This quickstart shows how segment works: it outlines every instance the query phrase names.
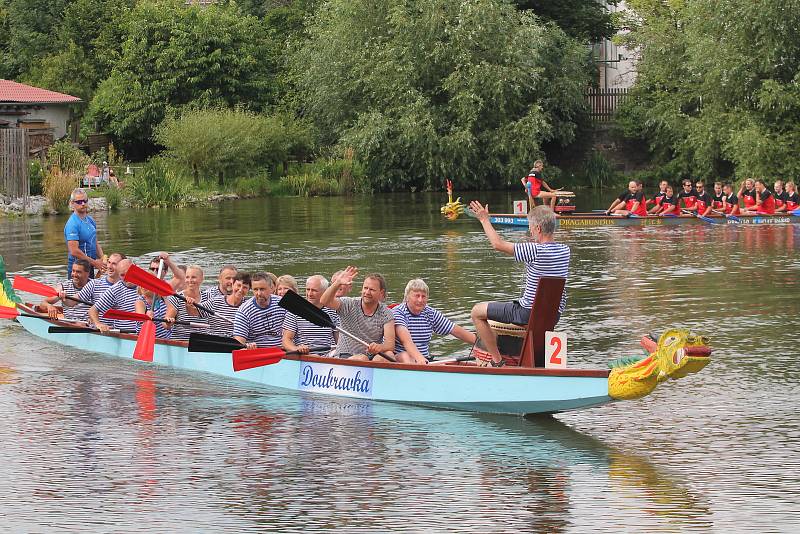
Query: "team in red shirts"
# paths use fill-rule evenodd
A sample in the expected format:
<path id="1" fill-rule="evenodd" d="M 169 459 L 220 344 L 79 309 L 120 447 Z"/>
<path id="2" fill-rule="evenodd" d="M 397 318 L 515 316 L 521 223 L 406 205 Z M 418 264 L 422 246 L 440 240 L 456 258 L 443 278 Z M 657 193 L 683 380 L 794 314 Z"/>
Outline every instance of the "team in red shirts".
<path id="1" fill-rule="evenodd" d="M 800 196 L 793 181 L 785 182 L 779 180 L 774 183 L 774 192 L 769 190 L 765 181 L 760 179 L 746 179 L 736 195 L 731 184 L 718 181 L 714 183 L 713 193 L 706 192 L 704 180 L 698 180 L 693 185 L 691 180 L 685 179 L 682 183 L 682 191 L 675 195 L 671 186 L 663 179 L 659 184 L 659 192 L 650 200 L 646 199 L 642 191 L 641 181 L 631 181 L 627 189 L 614 200 L 605 214 L 630 217 L 650 215 L 673 216 L 686 213 L 708 216 L 712 214 L 725 215 L 759 215 L 791 212 L 800 209 Z M 740 199 L 745 206 L 740 208 Z M 648 209 L 647 204 L 653 205 Z"/>

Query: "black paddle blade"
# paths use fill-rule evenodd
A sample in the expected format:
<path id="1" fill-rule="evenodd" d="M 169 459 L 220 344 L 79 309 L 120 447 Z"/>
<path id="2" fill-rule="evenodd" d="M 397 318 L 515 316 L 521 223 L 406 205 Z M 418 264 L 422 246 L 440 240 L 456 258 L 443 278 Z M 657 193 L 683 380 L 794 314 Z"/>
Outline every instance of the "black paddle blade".
<path id="1" fill-rule="evenodd" d="M 201 333 L 191 333 L 188 344 L 188 352 L 195 352 L 231 353 L 235 350 L 246 348 L 245 346 L 234 338 Z"/>
<path id="2" fill-rule="evenodd" d="M 278 304 L 290 312 L 320 327 L 336 328 L 328 314 L 297 294 L 290 289 L 281 299 Z"/>
<path id="3" fill-rule="evenodd" d="M 96 330 L 86 327 L 59 326 L 49 326 L 48 329 L 48 333 L 78 333 L 95 332 Z"/>
<path id="4" fill-rule="evenodd" d="M 98 333 L 101 332 L 97 329 L 85 327 L 63 326 L 49 326 L 48 329 L 48 333 Z M 133 334 L 137 334 L 136 330 L 122 330 L 113 329 L 110 331 L 114 333 Z"/>

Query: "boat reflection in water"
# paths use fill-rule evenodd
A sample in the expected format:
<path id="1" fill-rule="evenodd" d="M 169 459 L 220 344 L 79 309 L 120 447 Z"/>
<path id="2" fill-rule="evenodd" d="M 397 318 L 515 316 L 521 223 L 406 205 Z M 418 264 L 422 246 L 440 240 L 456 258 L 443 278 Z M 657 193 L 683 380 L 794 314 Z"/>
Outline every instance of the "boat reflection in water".
<path id="1" fill-rule="evenodd" d="M 244 517 L 278 517 L 287 526 L 295 523 L 283 515 L 296 511 L 301 498 L 307 528 L 393 529 L 416 524 L 423 514 L 427 526 L 435 514 L 433 525 L 455 529 L 492 529 L 500 525 L 510 530 L 560 532 L 580 526 L 601 525 L 603 530 L 616 531 L 635 525 L 641 528 L 654 527 L 710 526 L 709 509 L 704 499 L 654 465 L 642 454 L 615 449 L 548 416 L 520 417 L 465 413 L 292 393 L 273 396 L 261 407 L 236 412 L 229 420 L 239 429 L 247 454 L 227 458 L 249 489 L 249 499 L 231 506 Z M 295 415 L 275 420 L 269 412 L 278 406 Z M 241 423 L 265 419 L 269 421 L 260 432 Z"/>

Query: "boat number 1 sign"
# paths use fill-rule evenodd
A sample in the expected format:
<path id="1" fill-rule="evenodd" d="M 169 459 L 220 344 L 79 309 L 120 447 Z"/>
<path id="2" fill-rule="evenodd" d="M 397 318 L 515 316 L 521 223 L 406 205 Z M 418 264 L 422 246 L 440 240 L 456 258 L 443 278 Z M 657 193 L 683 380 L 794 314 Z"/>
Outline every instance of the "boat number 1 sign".
<path id="1" fill-rule="evenodd" d="M 527 215 L 528 211 L 527 200 L 518 200 L 513 202 L 513 215 Z"/>
<path id="2" fill-rule="evenodd" d="M 563 333 L 547 331 L 545 334 L 545 368 L 567 368 L 567 334 Z"/>

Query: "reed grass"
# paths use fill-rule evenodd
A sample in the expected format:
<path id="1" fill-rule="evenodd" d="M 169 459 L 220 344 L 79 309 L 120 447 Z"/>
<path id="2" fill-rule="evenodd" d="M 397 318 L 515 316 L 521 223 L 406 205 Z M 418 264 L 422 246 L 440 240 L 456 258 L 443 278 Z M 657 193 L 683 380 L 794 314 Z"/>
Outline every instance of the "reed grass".
<path id="1" fill-rule="evenodd" d="M 148 161 L 130 182 L 125 186 L 133 207 L 181 207 L 187 203 L 187 195 L 189 191 L 189 178 L 183 168 L 167 158 L 155 157 Z"/>
<path id="2" fill-rule="evenodd" d="M 44 178 L 43 189 L 44 194 L 48 201 L 51 209 L 59 213 L 64 213 L 69 211 L 69 203 L 71 194 L 73 190 L 79 184 L 81 173 L 74 171 L 70 172 L 62 170 L 56 166 L 51 168 L 46 173 Z"/>

